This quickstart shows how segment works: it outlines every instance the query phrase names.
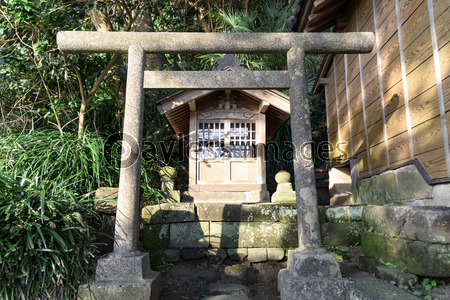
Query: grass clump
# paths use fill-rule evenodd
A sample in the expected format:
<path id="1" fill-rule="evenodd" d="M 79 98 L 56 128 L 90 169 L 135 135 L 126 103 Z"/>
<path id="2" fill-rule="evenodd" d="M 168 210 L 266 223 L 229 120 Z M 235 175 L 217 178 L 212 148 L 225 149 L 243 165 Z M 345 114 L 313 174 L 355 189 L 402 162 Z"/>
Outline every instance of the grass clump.
<path id="1" fill-rule="evenodd" d="M 0 299 L 70 299 L 79 283 L 87 280 L 92 271 L 96 248 L 93 242 L 93 232 L 89 222 L 94 214 L 91 209 L 90 199 L 78 197 L 68 189 L 64 182 L 59 183 L 58 187 L 51 185 L 47 180 L 42 181 L 20 177 L 13 179 L 0 175 L 0 279 Z"/>
<path id="2" fill-rule="evenodd" d="M 93 193 L 97 187 L 116 183 L 118 176 L 117 166 L 113 163 L 106 161 L 104 153 L 105 139 L 95 134 L 85 133 L 80 138 L 74 133 L 61 132 L 54 129 L 40 129 L 24 134 L 10 135 L 0 141 L 0 236 L 0 299 L 72 299 L 79 284 L 93 275 L 96 258 L 95 231 L 91 228 L 98 216 L 93 210 Z"/>

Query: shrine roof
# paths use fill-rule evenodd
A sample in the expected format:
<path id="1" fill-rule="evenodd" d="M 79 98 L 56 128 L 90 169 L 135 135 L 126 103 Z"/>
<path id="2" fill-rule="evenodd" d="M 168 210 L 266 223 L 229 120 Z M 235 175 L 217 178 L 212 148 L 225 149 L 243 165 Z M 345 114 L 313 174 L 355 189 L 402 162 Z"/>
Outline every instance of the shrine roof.
<path id="1" fill-rule="evenodd" d="M 191 112 L 195 112 L 199 109 L 211 108 L 215 106 L 224 93 L 230 95 L 232 94 L 239 106 L 245 109 L 249 109 L 257 113 L 260 112 L 266 114 L 266 136 L 268 139 L 290 118 L 290 107 L 289 96 L 277 90 L 181 90 L 168 95 L 156 101 L 157 107 L 159 111 L 166 119 L 175 132 L 184 136 L 189 135 L 189 125 Z M 217 65 L 212 71 L 237 72 L 249 72 L 241 67 L 241 61 L 235 58 L 234 54 L 226 54 L 223 59 L 218 60 Z"/>
<path id="2" fill-rule="evenodd" d="M 195 112 L 198 107 L 204 107 L 215 106 L 220 97 L 226 91 L 222 90 L 189 90 L 187 91 L 178 91 L 156 101 L 157 107 L 159 111 L 167 120 L 176 133 L 181 134 L 185 136 L 189 135 L 189 124 L 191 112 Z M 252 107 L 257 110 L 261 108 L 263 102 L 266 107 L 266 136 L 269 140 L 273 135 L 290 117 L 290 106 L 289 97 L 281 92 L 276 90 L 234 90 L 230 92 L 236 97 L 237 101 L 247 108 Z"/>
<path id="3" fill-rule="evenodd" d="M 320 32 L 335 25 L 338 32 L 345 27 L 347 21 L 346 16 L 346 10 L 349 0 L 308 0 L 304 1 L 300 1 L 300 5 L 295 7 L 293 10 L 293 15 L 287 19 L 287 23 L 291 31 L 298 32 Z"/>

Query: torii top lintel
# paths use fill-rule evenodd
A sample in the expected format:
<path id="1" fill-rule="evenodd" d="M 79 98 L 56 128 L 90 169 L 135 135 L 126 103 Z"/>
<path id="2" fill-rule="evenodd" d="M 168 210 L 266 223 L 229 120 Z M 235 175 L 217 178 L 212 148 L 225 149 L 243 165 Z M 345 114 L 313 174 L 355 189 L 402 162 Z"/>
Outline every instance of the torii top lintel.
<path id="1" fill-rule="evenodd" d="M 374 35 L 370 32 L 346 33 L 180 33 L 158 32 L 108 32 L 86 31 L 64 31 L 57 34 L 57 42 L 61 51 L 71 53 L 127 53 L 131 45 L 138 45 L 148 53 L 212 53 L 285 54 L 292 48 L 301 48 L 306 53 L 316 54 L 343 53 L 368 53 L 372 51 L 374 44 Z"/>

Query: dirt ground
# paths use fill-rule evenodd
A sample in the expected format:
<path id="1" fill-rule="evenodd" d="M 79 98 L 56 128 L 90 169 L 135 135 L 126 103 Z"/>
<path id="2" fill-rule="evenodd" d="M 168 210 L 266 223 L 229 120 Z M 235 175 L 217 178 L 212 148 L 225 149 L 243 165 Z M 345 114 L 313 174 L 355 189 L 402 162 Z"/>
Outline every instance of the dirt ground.
<path id="1" fill-rule="evenodd" d="M 246 276 L 237 277 L 233 279 L 225 275 L 224 270 L 227 265 L 238 264 L 229 260 L 220 265 L 216 265 L 209 263 L 206 258 L 201 260 L 189 261 L 184 261 L 176 263 L 167 271 L 162 274 L 161 300 L 199 300 L 203 298 L 202 289 L 207 285 L 211 283 L 221 282 L 228 283 L 236 283 L 246 285 L 251 289 L 252 293 L 251 300 L 273 300 L 280 299 L 280 295 L 277 288 L 277 277 L 279 270 L 287 267 L 287 261 L 256 263 L 244 263 L 248 267 Z M 432 300 L 450 300 L 450 282 L 445 282 L 441 280 L 437 280 L 438 286 L 429 291 L 419 285 L 415 290 L 422 291 L 421 298 Z M 337 251 L 337 257 L 340 264 L 344 264 L 357 269 L 359 256 L 362 253 L 361 248 L 355 248 L 345 252 L 341 252 Z M 421 283 L 424 278 L 420 278 Z"/>
<path id="2" fill-rule="evenodd" d="M 205 258 L 204 260 L 178 262 L 167 272 L 163 273 L 162 280 L 161 300 L 173 300 L 186 299 L 195 300 L 203 298 L 202 289 L 208 284 L 217 282 L 232 283 L 237 283 L 246 285 L 252 290 L 252 300 L 269 300 L 280 299 L 277 287 L 277 277 L 279 270 L 287 267 L 286 261 L 276 262 L 254 263 L 247 263 L 248 271 L 246 278 L 238 278 L 232 280 L 224 274 L 224 269 L 227 264 L 219 265 L 210 264 Z"/>

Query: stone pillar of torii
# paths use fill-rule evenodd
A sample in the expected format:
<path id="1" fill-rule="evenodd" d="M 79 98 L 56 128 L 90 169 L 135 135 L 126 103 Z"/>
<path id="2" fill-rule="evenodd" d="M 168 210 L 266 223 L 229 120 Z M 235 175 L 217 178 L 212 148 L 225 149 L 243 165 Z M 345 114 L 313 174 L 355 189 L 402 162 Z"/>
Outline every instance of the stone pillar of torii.
<path id="1" fill-rule="evenodd" d="M 290 97 L 292 140 L 294 147 L 294 166 L 297 208 L 299 247 L 288 252 L 288 268 L 284 274 L 293 278 L 308 277 L 340 277 L 340 270 L 334 255 L 323 249 L 321 243 L 314 168 L 311 153 L 300 153 L 311 151 L 311 129 L 307 91 L 305 54 L 333 54 L 370 53 L 374 45 L 374 37 L 372 33 L 166 33 L 95 32 L 67 31 L 58 33 L 57 42 L 61 51 L 67 53 L 119 53 L 128 54 L 128 65 L 122 155 L 114 241 L 114 252 L 98 262 L 95 282 L 101 282 L 101 288 L 92 283 L 89 288 L 97 295 L 97 299 L 111 299 L 111 292 L 107 292 L 105 286 L 109 284 L 116 294 L 122 286 L 124 297 L 129 298 L 129 284 L 141 295 L 149 293 L 147 299 L 157 299 L 159 278 L 157 273 L 150 270 L 149 255 L 138 250 L 140 180 L 144 101 L 144 89 L 168 89 L 173 90 L 204 89 L 290 89 Z M 145 61 L 146 53 L 178 54 L 187 53 L 235 53 L 258 54 L 287 54 L 288 71 L 247 71 L 244 77 L 237 77 L 235 72 L 205 71 L 145 71 Z"/>

